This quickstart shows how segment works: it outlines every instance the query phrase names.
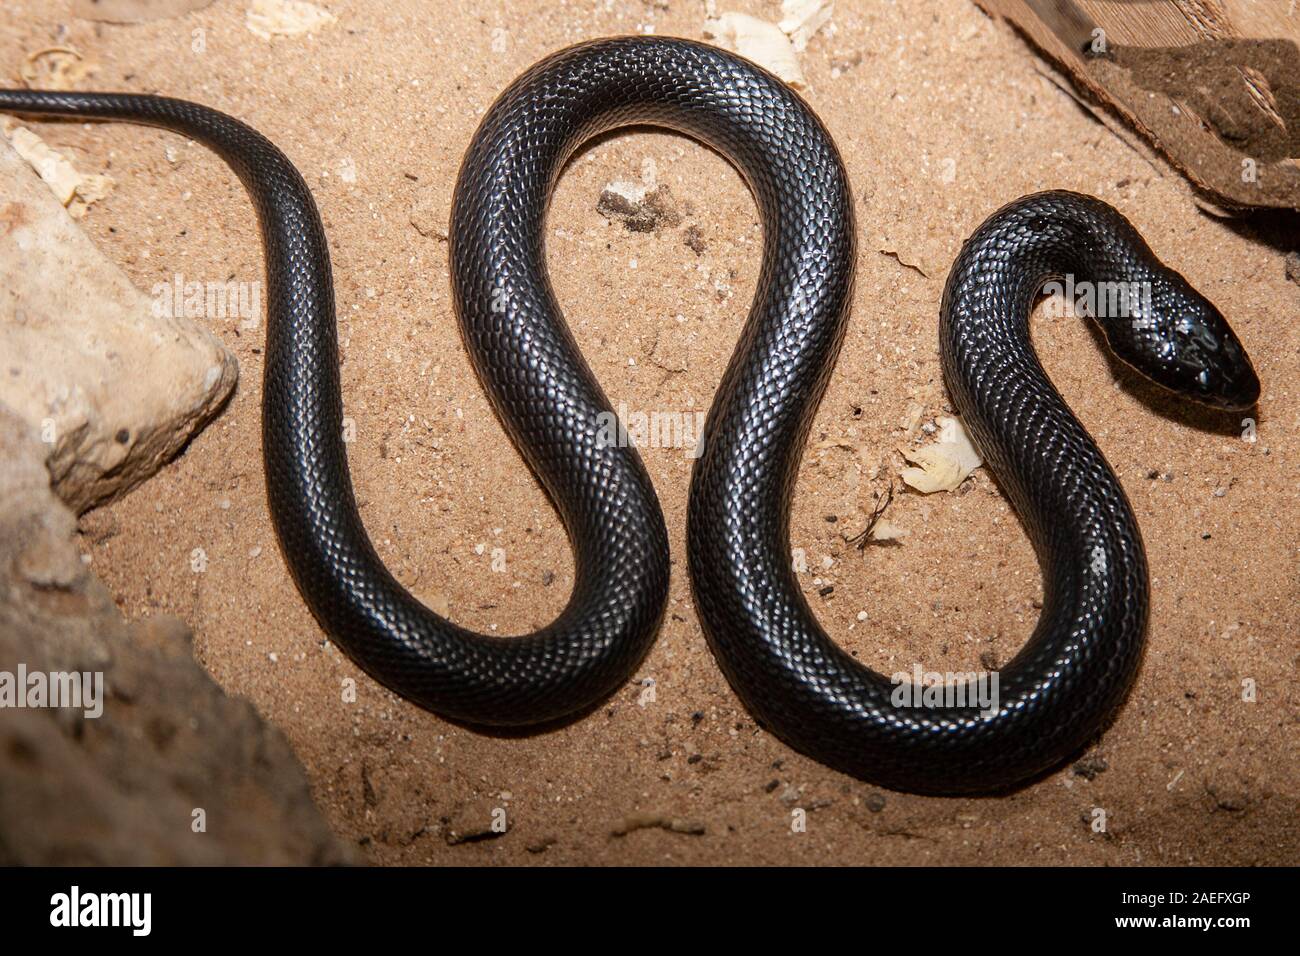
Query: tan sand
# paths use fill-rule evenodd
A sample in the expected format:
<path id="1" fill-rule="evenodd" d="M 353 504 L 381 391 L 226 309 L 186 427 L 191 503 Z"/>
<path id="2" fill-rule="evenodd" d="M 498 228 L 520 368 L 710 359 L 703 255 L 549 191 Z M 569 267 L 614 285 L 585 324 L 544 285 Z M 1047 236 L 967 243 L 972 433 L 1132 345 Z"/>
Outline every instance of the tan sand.
<path id="1" fill-rule="evenodd" d="M 690 460 L 678 447 L 643 450 L 668 518 L 675 565 L 670 608 L 657 643 L 633 682 L 585 720 L 536 736 L 479 735 L 412 707 L 376 686 L 324 639 L 288 578 L 267 514 L 259 448 L 262 332 L 219 317 L 208 323 L 238 354 L 243 378 L 230 408 L 172 465 L 122 502 L 86 517 L 85 551 L 128 615 L 177 614 L 194 627 L 202 664 L 289 734 L 328 818 L 377 863 L 1209 864 L 1298 862 L 1296 716 L 1300 398 L 1300 289 L 1284 275 L 1295 218 L 1240 224 L 1202 213 L 1179 177 L 1118 140 L 1042 76 L 1025 44 L 966 0 L 916 4 L 844 1 L 802 57 L 812 103 L 843 150 L 857 196 L 861 239 L 852 326 L 800 475 L 792 545 L 807 552 L 806 591 L 826 628 L 863 661 L 881 669 L 966 670 L 1010 659 L 1032 628 L 1041 584 L 1031 547 L 986 470 L 977 471 L 966 494 L 898 495 L 888 518 L 911 533 L 899 545 L 858 552 L 844 543 L 900 466 L 909 406 L 921 405 L 923 424 L 946 411 L 935 333 L 942 283 L 962 240 L 1001 203 L 1042 188 L 1078 189 L 1110 201 L 1134 221 L 1158 254 L 1217 302 L 1247 344 L 1265 387 L 1256 442 L 1242 441 L 1240 421 L 1187 410 L 1114 373 L 1083 322 L 1038 317 L 1034 333 L 1048 371 L 1102 445 L 1133 501 L 1148 546 L 1154 600 L 1146 661 L 1132 698 L 1086 761 L 1006 798 L 947 800 L 888 793 L 820 767 L 755 727 L 713 662 L 696 619 L 685 568 L 684 515 Z M 284 149 L 312 185 L 330 236 L 339 306 L 346 410 L 357 426 L 350 459 L 365 519 L 380 553 L 402 581 L 467 627 L 514 635 L 544 623 L 563 606 L 573 575 L 565 533 L 491 412 L 461 347 L 450 304 L 446 242 L 411 225 L 444 222 L 460 157 L 485 109 L 508 80 L 545 54 L 577 40 L 640 30 L 699 38 L 702 2 L 484 3 L 475 11 L 417 0 L 327 0 L 338 21 L 313 36 L 262 41 L 244 28 L 245 1 L 223 0 L 190 17 L 126 28 L 73 20 L 64 1 L 8 0 L 0 12 L 0 64 L 11 81 L 26 51 L 70 42 L 101 66 L 87 87 L 161 92 L 207 103 L 248 121 Z M 640 132 L 605 140 L 579 157 L 559 186 L 548 235 L 552 277 L 578 341 L 613 401 L 647 412 L 707 409 L 744 317 L 760 263 L 757 212 L 739 176 L 719 157 L 680 136 Z M 35 128 L 89 172 L 109 172 L 118 185 L 82 225 L 145 291 L 181 272 L 187 281 L 261 280 L 261 252 L 249 199 L 228 169 L 206 150 L 171 134 L 123 125 L 39 124 Z M 681 226 L 634 234 L 594 208 L 607 181 L 638 178 L 647 158 L 688 212 Z M 776 3 L 741 0 L 731 7 L 776 20 Z M 497 807 L 509 823 L 504 836 L 465 840 L 490 828 Z M 692 225 L 706 246 L 698 257 L 684 242 Z M 808 810 L 806 832 L 791 831 L 795 809 Z"/>

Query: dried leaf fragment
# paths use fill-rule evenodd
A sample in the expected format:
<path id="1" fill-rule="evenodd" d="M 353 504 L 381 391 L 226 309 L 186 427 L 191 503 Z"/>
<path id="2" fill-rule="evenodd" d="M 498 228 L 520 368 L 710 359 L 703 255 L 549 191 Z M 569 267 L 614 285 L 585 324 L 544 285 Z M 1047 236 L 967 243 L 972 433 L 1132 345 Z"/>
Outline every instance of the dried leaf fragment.
<path id="1" fill-rule="evenodd" d="M 950 491 L 956 489 L 974 469 L 982 465 L 982 460 L 958 418 L 940 417 L 935 420 L 939 427 L 939 438 L 936 442 L 918 449 L 899 449 L 904 458 L 916 467 L 903 468 L 899 475 L 910 487 L 927 494 L 939 491 Z"/>
<path id="2" fill-rule="evenodd" d="M 51 46 L 29 53 L 20 69 L 20 75 L 25 85 L 32 89 L 55 91 L 65 91 L 73 89 L 80 80 L 98 71 L 97 65 L 85 59 L 79 51 L 69 46 Z"/>
<path id="3" fill-rule="evenodd" d="M 909 530 L 899 527 L 889 520 L 881 518 L 871 528 L 869 534 L 870 540 L 881 542 L 895 541 L 910 534 Z"/>
<path id="4" fill-rule="evenodd" d="M 834 0 L 783 0 L 781 6 L 783 17 L 777 26 L 791 38 L 793 47 L 796 52 L 803 52 L 809 40 L 830 20 L 834 6 Z"/>
<path id="5" fill-rule="evenodd" d="M 68 159 L 53 149 L 28 128 L 5 122 L 3 130 L 15 151 L 32 167 L 74 218 L 81 218 L 90 204 L 104 197 L 112 188 L 113 180 L 105 175 L 80 173 Z"/>
<path id="6" fill-rule="evenodd" d="M 717 40 L 719 44 L 762 66 L 793 87 L 799 89 L 807 87 L 807 83 L 791 40 L 776 24 L 743 13 L 727 12 L 705 22 L 703 30 L 705 36 Z"/>

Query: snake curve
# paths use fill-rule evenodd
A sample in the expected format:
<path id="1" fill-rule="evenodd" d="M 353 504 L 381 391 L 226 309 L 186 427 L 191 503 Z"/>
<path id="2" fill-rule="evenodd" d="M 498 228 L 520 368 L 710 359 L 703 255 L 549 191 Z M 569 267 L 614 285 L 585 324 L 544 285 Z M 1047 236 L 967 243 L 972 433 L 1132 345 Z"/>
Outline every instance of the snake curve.
<path id="1" fill-rule="evenodd" d="M 556 621 L 528 636 L 500 637 L 475 634 L 428 611 L 391 576 L 371 545 L 358 513 L 347 468 L 331 271 L 324 229 L 308 188 L 288 159 L 263 136 L 225 114 L 185 101 L 149 95 L 3 90 L 0 111 L 134 121 L 174 130 L 209 145 L 233 168 L 253 197 L 266 250 L 268 323 L 263 391 L 263 449 L 269 505 L 281 548 L 299 590 L 326 632 L 371 676 L 405 698 L 449 718 L 482 725 L 535 725 L 582 712 L 625 683 L 651 645 L 666 602 L 669 571 L 667 533 L 655 493 L 636 449 L 604 442 L 597 424 L 611 407 L 566 327 L 546 274 L 543 237 L 548 198 L 568 158 L 594 135 L 633 123 L 666 126 L 709 144 L 739 169 L 754 195 L 765 230 L 762 268 L 750 313 L 708 416 L 688 506 L 688 560 L 703 629 L 723 672 L 755 718 L 797 749 L 835 768 L 897 789 L 952 794 L 1005 789 L 1051 767 L 1087 741 L 1122 701 L 1140 661 L 1147 610 L 1146 562 L 1133 513 L 1110 467 L 1045 376 L 1028 340 L 1028 310 L 1045 279 L 1063 274 L 1151 284 L 1154 307 L 1103 329 L 1115 353 L 1157 382 L 1208 404 L 1235 409 L 1253 404 L 1259 387 L 1246 355 L 1218 312 L 1156 258 L 1124 218 L 1097 199 L 1061 192 L 1026 197 L 993 215 L 965 245 L 948 278 L 940 324 L 941 358 L 952 399 L 1026 527 L 1045 573 L 1043 613 L 1024 650 L 1001 671 L 1001 700 L 991 714 L 968 708 L 903 709 L 891 703 L 892 684 L 839 649 L 816 621 L 790 564 L 790 501 L 802 448 L 845 335 L 855 262 L 855 226 L 847 173 L 825 127 L 797 95 L 760 68 L 712 46 L 674 38 L 630 37 L 588 42 L 550 56 L 519 77 L 487 112 L 464 159 L 455 191 L 449 240 L 454 298 L 465 347 L 504 426 L 553 502 L 572 542 L 576 585 Z"/>

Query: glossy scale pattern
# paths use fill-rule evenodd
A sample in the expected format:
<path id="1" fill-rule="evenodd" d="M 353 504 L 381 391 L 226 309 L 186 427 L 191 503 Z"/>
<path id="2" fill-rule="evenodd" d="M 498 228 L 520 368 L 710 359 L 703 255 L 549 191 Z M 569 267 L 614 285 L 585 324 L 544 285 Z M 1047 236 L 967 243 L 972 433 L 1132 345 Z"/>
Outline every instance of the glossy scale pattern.
<path id="1" fill-rule="evenodd" d="M 465 157 L 453 203 L 450 243 L 455 299 L 465 345 L 501 420 L 553 501 L 573 543 L 577 580 L 568 606 L 551 625 L 529 636 L 502 638 L 473 634 L 431 613 L 401 587 L 378 560 L 357 514 L 344 451 L 332 282 L 326 240 L 308 188 L 284 155 L 259 134 L 227 116 L 191 103 L 145 95 L 0 91 L 0 109 L 13 112 L 127 120 L 166 127 L 207 143 L 228 161 L 254 197 L 266 247 L 269 320 L 263 406 L 264 457 L 272 515 L 290 571 L 324 629 L 375 679 L 429 710 L 475 724 L 527 726 L 587 709 L 626 681 L 652 642 L 668 593 L 668 547 L 660 508 L 636 450 L 607 442 L 602 417 L 611 408 L 565 325 L 545 272 L 543 229 L 552 188 L 572 152 L 600 132 L 633 123 L 663 125 L 700 139 L 727 157 L 749 182 L 764 224 L 764 259 L 754 303 L 708 418 L 691 488 L 688 528 L 690 568 L 706 636 L 731 685 L 756 717 L 793 746 L 828 764 L 889 786 L 937 794 L 1005 789 L 1058 762 L 1095 732 L 1122 699 L 1139 661 L 1147 606 L 1144 556 L 1129 506 L 1104 459 L 1042 373 L 1028 340 L 1027 313 L 1045 278 L 1062 273 L 1159 279 L 1155 307 L 1106 331 L 1118 353 L 1160 382 L 1226 408 L 1253 402 L 1254 373 L 1221 316 L 1154 258 L 1123 217 L 1096 200 L 1057 192 L 1030 197 L 994 215 L 966 245 L 950 276 L 940 325 L 944 368 L 955 400 L 1039 548 L 1047 584 L 1043 617 L 1025 649 L 1001 675 L 1001 701 L 993 711 L 900 708 L 891 703 L 892 684 L 837 648 L 816 622 L 790 566 L 789 504 L 802 447 L 845 334 L 855 255 L 853 208 L 843 164 L 820 121 L 790 89 L 754 65 L 707 45 L 671 38 L 631 37 L 590 42 L 554 54 L 516 80 L 488 112 Z"/>
<path id="2" fill-rule="evenodd" d="M 895 789 L 945 795 L 1005 791 L 1062 762 L 1096 734 L 1126 695 L 1140 662 L 1148 611 L 1147 569 L 1139 530 L 1123 490 L 1100 451 L 1047 378 L 1032 348 L 1028 321 L 1035 298 L 1048 280 L 1070 277 L 1078 288 L 1135 290 L 1115 313 L 1095 316 L 1114 351 L 1146 376 L 1203 403 L 1223 408 L 1248 408 L 1258 399 L 1259 383 L 1244 351 L 1216 309 L 1157 259 L 1123 216 L 1097 199 L 1061 191 L 1024 197 L 996 213 L 966 242 L 950 272 L 941 308 L 940 349 L 945 378 L 956 409 L 1008 495 L 1037 550 L 1045 581 L 1043 611 L 1022 652 L 998 672 L 997 699 L 984 707 L 967 684 L 966 700 L 949 706 L 918 706 L 894 693 L 899 685 L 857 661 L 828 638 L 805 599 L 791 566 L 789 521 L 790 487 L 820 386 L 798 378 L 773 396 L 759 380 L 719 392 L 692 488 L 689 553 L 702 618 L 720 664 L 752 713 L 790 745 L 839 770 Z M 730 427 L 725 416 L 740 414 L 781 425 L 773 430 Z M 771 410 L 776 402 L 792 413 L 784 419 Z"/>

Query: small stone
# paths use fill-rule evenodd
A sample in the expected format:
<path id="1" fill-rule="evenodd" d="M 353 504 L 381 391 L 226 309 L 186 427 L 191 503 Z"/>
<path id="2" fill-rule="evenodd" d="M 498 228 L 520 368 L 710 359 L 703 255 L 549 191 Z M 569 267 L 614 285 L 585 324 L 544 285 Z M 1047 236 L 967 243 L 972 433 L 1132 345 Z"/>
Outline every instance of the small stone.
<path id="1" fill-rule="evenodd" d="M 1292 251 L 1286 255 L 1284 267 L 1286 279 L 1300 286 L 1300 252 Z"/>
<path id="2" fill-rule="evenodd" d="M 665 184 L 646 186 L 620 181 L 609 183 L 602 192 L 597 202 L 597 211 L 607 219 L 620 222 L 631 232 L 652 232 L 664 226 L 675 226 L 681 223 L 681 217 L 672 198 L 670 187 Z"/>
<path id="3" fill-rule="evenodd" d="M 505 831 L 493 829 L 490 822 L 485 824 L 458 825 L 447 819 L 443 834 L 444 842 L 449 846 L 455 846 L 468 843 L 479 842 L 498 838 L 504 835 Z"/>
<path id="4" fill-rule="evenodd" d="M 1108 761 L 1099 754 L 1090 754 L 1083 757 L 1072 766 L 1073 774 L 1090 782 L 1108 769 Z"/>
<path id="5" fill-rule="evenodd" d="M 688 249 L 689 249 L 698 256 L 702 255 L 707 249 L 707 244 L 700 231 L 696 225 L 690 225 L 684 232 L 683 240 Z"/>

